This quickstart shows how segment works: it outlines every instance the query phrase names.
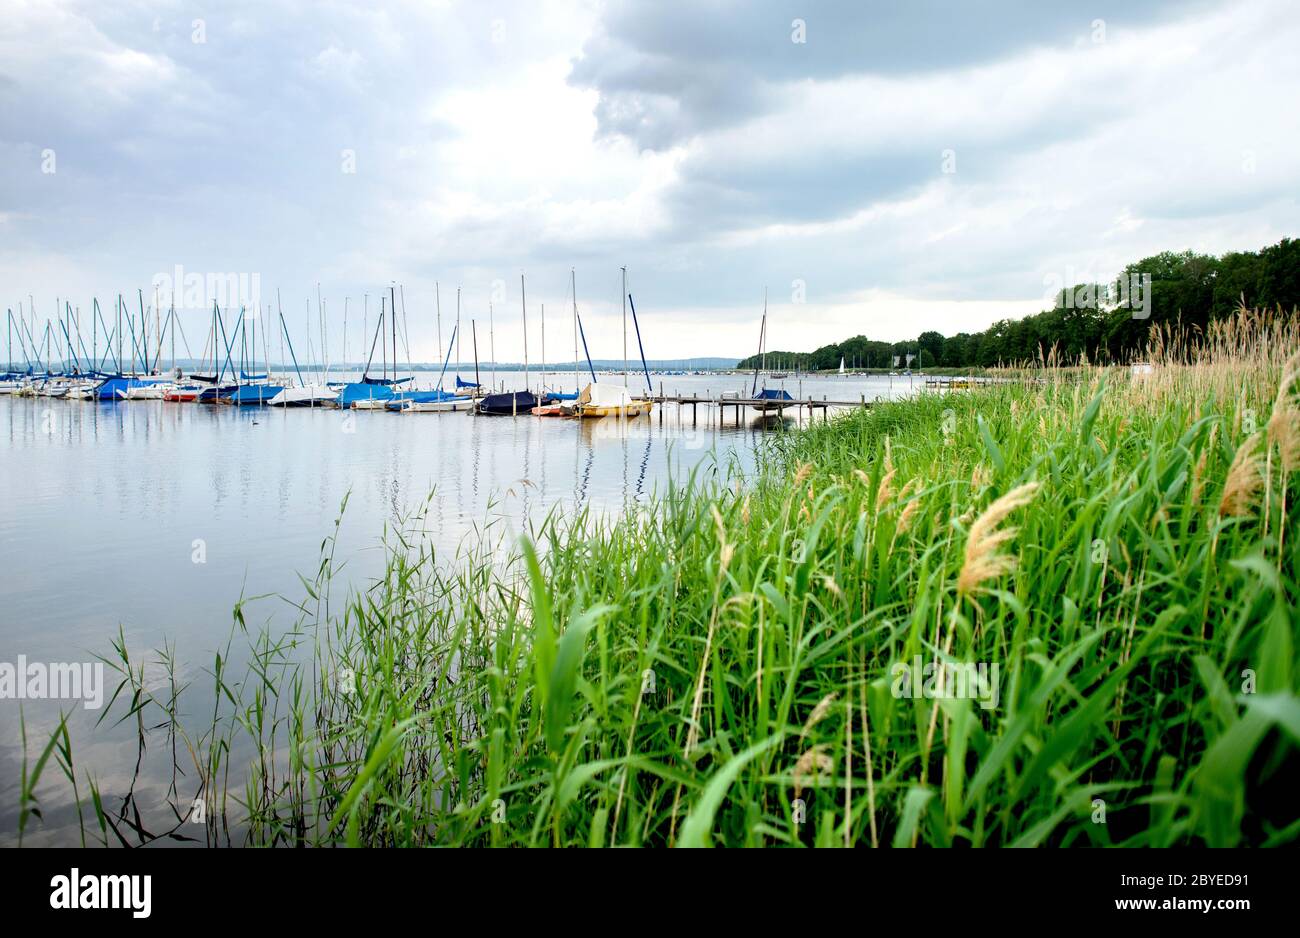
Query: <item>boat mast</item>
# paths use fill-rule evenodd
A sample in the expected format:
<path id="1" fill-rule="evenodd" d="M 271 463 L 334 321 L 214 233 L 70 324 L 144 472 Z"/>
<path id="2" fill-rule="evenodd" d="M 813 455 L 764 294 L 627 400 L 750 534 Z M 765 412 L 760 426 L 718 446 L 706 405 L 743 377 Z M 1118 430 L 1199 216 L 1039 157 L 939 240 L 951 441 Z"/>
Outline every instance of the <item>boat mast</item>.
<path id="1" fill-rule="evenodd" d="M 473 349 L 475 361 L 475 381 L 476 385 L 481 385 L 479 370 L 479 362 L 477 350 L 476 323 L 472 318 L 471 322 L 472 326 Z"/>
<path id="2" fill-rule="evenodd" d="M 627 309 L 626 300 L 627 296 L 626 281 L 626 267 L 621 267 L 622 275 L 622 296 L 621 296 L 623 315 L 623 374 L 625 389 L 628 385 L 627 323 Z"/>
<path id="3" fill-rule="evenodd" d="M 403 337 L 408 359 L 408 371 L 410 374 L 412 386 L 414 383 L 414 370 L 411 357 L 408 320 L 405 307 L 404 294 L 404 288 L 400 295 L 402 310 L 402 325 Z"/>
<path id="4" fill-rule="evenodd" d="M 751 397 L 756 397 L 757 393 L 757 382 L 763 353 L 766 323 L 766 290 L 764 309 L 761 322 L 758 355 L 756 355 L 753 382 L 751 392 Z"/>
<path id="5" fill-rule="evenodd" d="M 458 360 L 457 365 L 457 389 L 459 389 L 460 379 L 459 370 L 461 365 L 460 340 L 460 333 L 459 329 L 460 325 L 461 287 L 458 286 L 457 291 L 456 314 L 456 356 Z"/>
<path id="6" fill-rule="evenodd" d="M 573 391 L 577 392 L 577 274 L 573 268 L 569 268 L 569 290 L 571 290 L 573 295 Z"/>
<path id="7" fill-rule="evenodd" d="M 441 359 L 443 355 L 441 344 L 441 325 L 440 302 L 440 290 L 437 280 L 435 283 L 436 319 L 438 350 L 438 357 Z M 442 390 L 442 375 L 440 374 L 438 389 Z M 443 369 L 445 372 L 445 364 Z"/>
<path id="8" fill-rule="evenodd" d="M 284 366 L 285 339 L 287 332 L 287 327 L 285 324 L 282 310 L 280 290 L 277 286 L 277 312 L 282 328 L 279 335 L 280 354 L 282 367 Z M 286 387 L 289 383 L 286 374 Z M 295 371 L 297 370 L 295 361 Z"/>
<path id="9" fill-rule="evenodd" d="M 545 330 L 544 303 L 542 303 L 540 308 L 541 326 L 541 379 L 539 389 L 539 397 L 544 396 L 545 392 L 546 365 L 545 344 Z"/>
<path id="10" fill-rule="evenodd" d="M 328 335 L 327 331 L 325 310 L 320 295 L 320 288 L 318 282 L 318 316 L 322 347 L 321 358 L 321 366 L 322 384 L 328 387 L 329 375 Z"/>
<path id="11" fill-rule="evenodd" d="M 521 271 L 521 310 L 523 326 L 524 352 L 524 362 L 525 366 L 524 373 L 525 391 L 529 391 L 529 369 L 526 314 L 526 298 L 524 276 Z"/>
<path id="12" fill-rule="evenodd" d="M 394 384 L 395 386 L 398 374 L 397 363 L 396 337 L 397 309 L 395 291 L 393 282 L 390 281 L 390 307 L 392 310 L 392 337 L 393 359 L 394 370 L 393 377 Z"/>
<path id="13" fill-rule="evenodd" d="M 142 288 L 138 288 L 138 298 L 141 315 L 141 337 L 140 348 L 143 368 L 143 373 L 147 375 L 150 371 L 148 358 L 147 315 L 143 305 L 143 297 Z"/>
<path id="14" fill-rule="evenodd" d="M 494 337 L 494 321 L 493 304 L 489 300 L 489 335 L 490 347 L 489 352 L 492 363 L 492 387 L 495 391 L 496 383 L 496 367 Z"/>

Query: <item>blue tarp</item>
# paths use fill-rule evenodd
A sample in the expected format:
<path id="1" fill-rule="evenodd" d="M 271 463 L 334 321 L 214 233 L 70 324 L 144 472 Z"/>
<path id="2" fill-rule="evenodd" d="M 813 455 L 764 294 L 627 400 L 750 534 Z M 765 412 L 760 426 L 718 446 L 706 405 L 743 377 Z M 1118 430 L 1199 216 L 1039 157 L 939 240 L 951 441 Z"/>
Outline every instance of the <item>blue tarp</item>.
<path id="1" fill-rule="evenodd" d="M 223 395 L 221 399 L 230 403 L 238 405 L 258 405 L 267 403 L 284 389 L 280 386 L 269 384 L 250 384 L 241 386 L 231 394 Z"/>
<path id="2" fill-rule="evenodd" d="M 385 405 L 388 410 L 400 410 L 404 403 L 408 402 L 423 403 L 463 399 L 453 393 L 440 390 L 432 390 L 428 391 L 414 391 L 402 392 L 396 395 Z"/>
<path id="3" fill-rule="evenodd" d="M 96 390 L 95 398 L 99 400 L 118 400 L 118 390 L 147 387 L 158 383 L 162 379 L 146 380 L 116 376 L 108 379 L 101 383 Z"/>
<path id="4" fill-rule="evenodd" d="M 344 385 L 337 398 L 338 407 L 346 408 L 359 401 L 378 400 L 387 401 L 393 399 L 394 391 L 388 385 L 371 381 L 349 383 Z"/>

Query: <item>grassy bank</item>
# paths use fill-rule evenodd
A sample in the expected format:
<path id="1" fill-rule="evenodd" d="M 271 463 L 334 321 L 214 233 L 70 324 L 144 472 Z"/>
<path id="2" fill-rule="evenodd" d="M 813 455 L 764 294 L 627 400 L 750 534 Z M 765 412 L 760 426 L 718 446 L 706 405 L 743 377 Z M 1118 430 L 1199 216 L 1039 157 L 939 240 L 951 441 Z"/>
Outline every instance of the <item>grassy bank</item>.
<path id="1" fill-rule="evenodd" d="M 339 608 L 329 608 L 330 544 L 295 634 L 246 637 L 256 654 L 247 674 L 214 669 L 221 705 L 203 725 L 175 726 L 208 811 L 211 842 L 493 845 L 1276 845 L 1297 839 L 1300 813 L 1291 796 L 1297 779 L 1297 526 L 1292 506 L 1300 451 L 1296 327 L 1242 314 L 1193 348 L 1156 340 L 1153 376 L 1087 369 L 1043 372 L 1044 379 L 890 404 L 777 438 L 757 478 L 704 470 L 625 519 L 553 518 L 503 563 L 484 547 L 438 566 L 414 543 L 393 543 L 386 577 Z M 118 706 L 130 700 L 143 727 L 170 722 L 178 703 L 148 695 L 130 667 Z M 228 754 L 251 740 L 260 754 L 250 771 Z"/>

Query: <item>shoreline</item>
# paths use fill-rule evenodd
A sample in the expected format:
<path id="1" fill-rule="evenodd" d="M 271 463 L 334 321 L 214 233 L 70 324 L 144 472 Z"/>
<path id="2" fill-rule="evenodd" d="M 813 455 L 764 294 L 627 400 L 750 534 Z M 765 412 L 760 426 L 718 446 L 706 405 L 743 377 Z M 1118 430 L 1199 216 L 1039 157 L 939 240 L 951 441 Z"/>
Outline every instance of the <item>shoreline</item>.
<path id="1" fill-rule="evenodd" d="M 216 675 L 236 705 L 208 726 L 177 729 L 197 753 L 191 772 L 213 803 L 203 829 L 209 843 L 405 845 L 808 845 L 1057 846 L 1280 845 L 1300 835 L 1285 801 L 1228 749 L 1282 761 L 1295 743 L 1269 729 L 1295 700 L 1297 526 L 1285 432 L 1300 433 L 1287 357 L 1300 346 L 1295 324 L 1247 346 L 1219 334 L 1196 365 L 1168 361 L 1149 378 L 1096 369 L 888 403 L 778 438 L 751 479 L 701 472 L 619 519 L 551 518 L 499 570 L 472 546 L 453 571 L 393 549 L 383 579 L 334 608 L 310 610 L 299 627 L 312 661 L 295 667 L 286 644 L 248 635 L 254 679 Z M 259 753 L 250 779 L 224 755 L 242 743 Z M 148 697 L 149 724 L 180 709 Z M 308 592 L 327 596 L 332 559 Z"/>

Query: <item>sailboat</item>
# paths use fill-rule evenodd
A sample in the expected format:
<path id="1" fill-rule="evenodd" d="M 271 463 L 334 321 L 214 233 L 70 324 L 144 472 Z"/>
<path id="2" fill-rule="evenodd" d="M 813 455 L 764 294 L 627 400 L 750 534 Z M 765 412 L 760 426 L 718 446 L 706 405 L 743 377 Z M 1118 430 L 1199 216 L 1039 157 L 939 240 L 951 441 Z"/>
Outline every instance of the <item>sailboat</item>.
<path id="1" fill-rule="evenodd" d="M 846 376 L 845 364 L 845 360 L 843 356 L 842 356 L 838 371 L 839 376 Z"/>
<path id="2" fill-rule="evenodd" d="M 581 392 L 574 407 L 576 415 L 583 418 L 601 418 L 611 416 L 627 418 L 650 414 L 653 408 L 653 400 L 634 398 L 627 385 L 628 373 L 627 362 L 627 310 L 630 297 L 626 288 L 626 266 L 622 270 L 622 300 L 624 315 L 624 386 L 601 385 L 594 381 Z M 648 387 L 653 394 L 642 347 L 641 354 Z M 639 325 L 636 325 L 637 337 L 640 346 Z M 633 318 L 635 323 L 635 308 L 633 303 Z"/>
<path id="3" fill-rule="evenodd" d="M 580 330 L 580 321 L 578 315 L 576 301 L 576 273 L 571 267 L 571 289 L 574 330 L 574 393 L 555 392 L 544 392 L 544 401 L 532 410 L 533 415 L 548 417 L 574 416 L 575 403 L 580 395 L 577 389 L 579 378 L 579 352 L 578 345 Z M 543 307 L 543 331 L 542 335 L 543 365 L 545 361 L 544 305 Z"/>
<path id="4" fill-rule="evenodd" d="M 472 399 L 443 389 L 443 382 L 452 352 L 455 347 L 459 322 L 452 332 L 436 388 L 426 391 L 403 391 L 386 404 L 388 410 L 406 414 L 455 412 L 472 410 L 474 403 Z M 441 355 L 441 322 L 440 297 L 436 300 L 439 350 Z"/>
<path id="5" fill-rule="evenodd" d="M 751 394 L 753 399 L 751 407 L 766 416 L 773 413 L 780 415 L 787 403 L 793 401 L 792 397 L 785 389 L 770 389 L 765 386 L 760 392 L 757 387 L 760 368 L 765 368 L 766 354 L 766 334 L 767 298 L 765 289 L 764 305 L 761 323 L 759 348 Z"/>
<path id="6" fill-rule="evenodd" d="M 399 379 L 396 375 L 397 368 L 396 331 L 396 299 L 394 290 L 390 285 L 390 298 L 381 298 L 381 310 L 367 363 L 360 382 L 348 382 L 339 390 L 336 400 L 337 406 L 343 409 L 368 410 L 382 410 L 395 399 L 395 386 L 410 382 L 411 378 Z M 371 377 L 369 373 L 376 341 L 381 344 L 382 377 Z M 393 378 L 388 377 L 388 335 L 384 330 L 385 323 L 390 317 L 392 321 L 392 342 Z"/>
<path id="7" fill-rule="evenodd" d="M 524 333 L 525 390 L 486 395 L 478 401 L 476 412 L 481 415 L 514 416 L 531 413 L 533 408 L 538 406 L 540 402 L 527 386 L 529 369 L 528 362 L 526 304 L 524 277 L 521 273 L 521 311 Z"/>
<path id="8" fill-rule="evenodd" d="M 241 336 L 241 350 L 240 383 L 236 390 L 220 397 L 221 402 L 234 406 L 263 406 L 284 390 L 283 386 L 270 383 L 268 358 L 268 371 L 264 373 L 248 373 L 244 367 L 248 351 L 249 340 L 246 327 L 248 316 L 241 310 L 240 324 Z M 253 332 L 251 340 L 252 350 L 252 368 L 256 371 L 256 321 L 254 320 Z"/>
<path id="9" fill-rule="evenodd" d="M 286 387 L 267 402 L 270 406 L 285 407 L 326 407 L 335 405 L 339 394 L 325 383 L 309 383 L 304 379 L 296 357 L 282 312 L 278 309 L 279 318 L 283 334 L 287 343 L 299 383 L 298 387 Z M 279 306 L 279 294 L 277 289 L 277 309 Z"/>

